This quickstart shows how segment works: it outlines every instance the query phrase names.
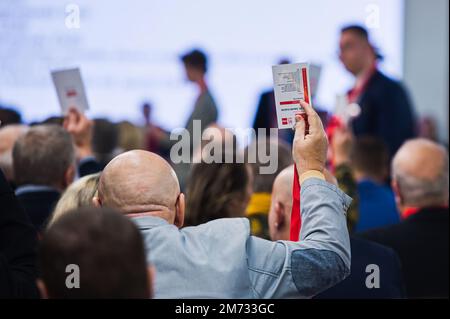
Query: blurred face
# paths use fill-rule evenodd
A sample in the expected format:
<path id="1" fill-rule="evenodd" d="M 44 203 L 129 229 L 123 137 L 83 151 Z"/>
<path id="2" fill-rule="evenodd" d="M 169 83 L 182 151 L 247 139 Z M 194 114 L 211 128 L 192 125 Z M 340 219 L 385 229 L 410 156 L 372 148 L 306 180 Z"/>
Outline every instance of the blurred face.
<path id="1" fill-rule="evenodd" d="M 354 32 L 350 31 L 346 31 L 341 34 L 340 42 L 339 44 L 340 48 L 339 57 L 341 61 L 344 65 L 347 70 L 354 75 L 358 75 L 365 67 L 369 57 L 373 55 L 372 49 L 369 43 L 363 38 L 358 35 Z"/>
<path id="2" fill-rule="evenodd" d="M 191 82 L 195 82 L 199 80 L 203 75 L 199 70 L 187 64 L 184 64 L 186 74 L 186 78 Z"/>

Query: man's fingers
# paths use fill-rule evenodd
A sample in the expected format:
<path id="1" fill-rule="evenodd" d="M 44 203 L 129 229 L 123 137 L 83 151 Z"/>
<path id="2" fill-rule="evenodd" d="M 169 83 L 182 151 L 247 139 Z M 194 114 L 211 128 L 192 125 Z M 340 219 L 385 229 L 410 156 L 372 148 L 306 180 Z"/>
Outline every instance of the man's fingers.
<path id="1" fill-rule="evenodd" d="M 306 126 L 305 119 L 300 114 L 296 114 L 298 115 L 295 115 L 295 119 L 296 123 L 295 128 L 295 136 L 300 138 L 303 140 L 305 136 L 305 132 Z"/>
<path id="2" fill-rule="evenodd" d="M 303 108 L 308 118 L 309 129 L 309 133 L 312 134 L 323 131 L 323 126 L 320 118 L 316 112 L 312 107 L 312 106 L 305 102 L 301 100 L 300 99 L 300 104 Z"/>

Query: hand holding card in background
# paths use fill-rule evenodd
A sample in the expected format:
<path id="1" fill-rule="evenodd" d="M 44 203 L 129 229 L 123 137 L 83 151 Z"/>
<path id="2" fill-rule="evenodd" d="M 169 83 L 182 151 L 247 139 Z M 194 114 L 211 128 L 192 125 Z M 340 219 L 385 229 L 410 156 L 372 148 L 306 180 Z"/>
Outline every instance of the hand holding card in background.
<path id="1" fill-rule="evenodd" d="M 89 156 L 93 156 L 92 145 L 93 122 L 87 118 L 84 114 L 80 113 L 76 108 L 70 108 L 67 114 L 64 119 L 63 125 L 66 130 L 71 134 L 76 150 L 77 161 L 78 160 Z"/>

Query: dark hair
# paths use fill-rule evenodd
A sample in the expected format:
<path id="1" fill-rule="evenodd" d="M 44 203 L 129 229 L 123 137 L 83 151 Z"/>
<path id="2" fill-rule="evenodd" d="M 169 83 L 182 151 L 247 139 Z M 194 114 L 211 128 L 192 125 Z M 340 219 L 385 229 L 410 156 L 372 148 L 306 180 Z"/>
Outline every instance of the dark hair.
<path id="1" fill-rule="evenodd" d="M 2 126 L 5 126 L 9 124 L 18 124 L 22 123 L 22 119 L 21 114 L 17 111 L 11 108 L 5 108 L 0 106 L 0 121 Z"/>
<path id="2" fill-rule="evenodd" d="M 360 25 L 346 25 L 348 26 L 344 26 L 341 30 L 341 33 L 348 32 L 352 32 L 356 34 L 364 39 L 368 41 L 369 39 L 369 35 L 367 29 Z"/>
<path id="3" fill-rule="evenodd" d="M 75 159 L 75 153 L 71 137 L 63 128 L 57 125 L 39 125 L 31 127 L 26 133 L 18 138 L 13 149 L 13 167 L 15 174 L 15 182 L 18 186 L 26 184 L 48 185 L 51 186 L 61 183 L 64 179 L 65 174 L 70 165 L 74 163 Z"/>
<path id="4" fill-rule="evenodd" d="M 119 139 L 119 130 L 117 124 L 114 123 L 106 119 L 100 118 L 94 120 L 92 142 L 92 147 L 96 157 L 99 162 L 100 162 L 101 166 L 105 166 L 111 160 L 113 156 L 113 152 L 118 145 Z"/>
<path id="5" fill-rule="evenodd" d="M 352 32 L 362 38 L 370 44 L 373 49 L 375 56 L 377 60 L 383 60 L 383 56 L 380 52 L 380 50 L 370 43 L 369 36 L 367 29 L 360 25 L 347 25 L 349 26 L 345 26 L 341 29 L 341 33 L 348 32 Z"/>
<path id="6" fill-rule="evenodd" d="M 40 244 L 38 261 L 41 277 L 47 289 L 50 298 L 150 298 L 151 288 L 148 278 L 147 265 L 143 241 L 139 231 L 132 221 L 111 208 L 92 208 L 82 208 L 68 213 L 56 221 L 44 234 Z M 66 281 L 71 272 L 67 272 L 67 265 L 77 265 L 79 270 L 79 288 L 67 288 Z"/>
<path id="7" fill-rule="evenodd" d="M 382 141 L 374 137 L 364 136 L 356 139 L 352 147 L 350 156 L 352 164 L 354 168 L 371 177 L 379 179 L 385 179 L 389 168 L 389 159 L 387 147 Z"/>
<path id="8" fill-rule="evenodd" d="M 243 217 L 245 213 L 245 209 L 249 199 L 249 194 L 247 192 L 251 178 L 251 171 L 247 164 L 243 163 L 226 163 L 224 159 L 221 163 L 208 163 L 202 162 L 193 165 L 187 185 L 186 204 L 186 226 L 195 226 L 219 218 Z"/>
<path id="9" fill-rule="evenodd" d="M 270 161 L 273 161 L 273 156 L 277 156 L 277 167 L 274 173 L 270 174 L 262 174 L 260 171 L 261 167 L 267 166 L 267 163 L 262 163 L 259 154 L 260 150 L 257 150 L 263 146 L 261 142 L 256 144 L 254 148 L 248 147 L 245 150 L 245 154 L 247 161 L 252 158 L 256 158 L 256 162 L 250 163 L 253 173 L 253 191 L 258 192 L 271 193 L 274 180 L 279 173 L 285 168 L 293 164 L 291 149 L 287 144 L 280 140 L 276 140 L 276 143 L 268 138 L 266 138 L 265 147 L 266 145 L 266 152 L 265 156 L 268 156 L 267 152 L 270 151 L 271 158 Z M 274 148 L 276 145 L 276 152 L 272 152 L 271 147 Z"/>
<path id="10" fill-rule="evenodd" d="M 184 64 L 195 68 L 200 70 L 204 73 L 208 72 L 207 71 L 207 57 L 205 53 L 197 49 L 195 49 L 181 56 L 181 59 Z"/>

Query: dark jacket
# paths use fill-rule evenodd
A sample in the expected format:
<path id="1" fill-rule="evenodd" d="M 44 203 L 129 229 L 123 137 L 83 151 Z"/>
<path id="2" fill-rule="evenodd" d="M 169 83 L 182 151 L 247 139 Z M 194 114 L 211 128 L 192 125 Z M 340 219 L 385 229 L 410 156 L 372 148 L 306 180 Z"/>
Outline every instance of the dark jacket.
<path id="1" fill-rule="evenodd" d="M 397 298 L 404 298 L 405 294 L 400 262 L 398 256 L 392 249 L 367 240 L 355 238 L 351 238 L 351 274 L 344 281 L 316 296 L 315 299 L 364 299 Z M 379 269 L 380 284 L 379 288 L 368 288 L 366 284 L 366 279 L 373 273 L 366 267 L 372 264 L 378 265 Z"/>
<path id="2" fill-rule="evenodd" d="M 430 208 L 423 209 L 408 218 L 399 224 L 362 233 L 361 236 L 367 239 L 375 241 L 383 245 L 390 247 L 396 251 L 400 258 L 403 270 L 407 295 L 410 298 L 448 298 L 449 288 L 449 213 L 448 208 Z"/>
<path id="3" fill-rule="evenodd" d="M 26 214 L 18 202 L 14 194 L 0 169 L 0 298 L 38 298 L 39 294 L 35 283 L 37 275 L 36 264 L 36 257 L 37 235 Z"/>
<path id="4" fill-rule="evenodd" d="M 60 192 L 54 189 L 50 188 L 41 189 L 33 190 L 22 192 L 22 188 L 20 186 L 16 191 L 17 198 L 27 214 L 31 222 L 37 231 L 40 232 L 45 228 L 46 224 L 56 205 L 60 197 Z M 33 187 L 41 187 L 39 186 L 30 186 Z"/>
<path id="5" fill-rule="evenodd" d="M 355 136 L 373 136 L 382 140 L 388 148 L 390 156 L 393 156 L 405 140 L 412 138 L 416 135 L 415 118 L 410 100 L 406 91 L 400 83 L 389 78 L 377 70 L 369 81 L 365 90 L 360 97 L 358 103 L 361 107 L 361 114 L 352 121 L 352 126 Z"/>

